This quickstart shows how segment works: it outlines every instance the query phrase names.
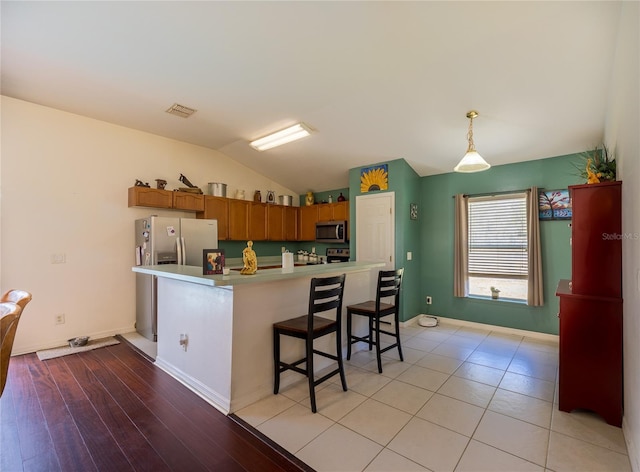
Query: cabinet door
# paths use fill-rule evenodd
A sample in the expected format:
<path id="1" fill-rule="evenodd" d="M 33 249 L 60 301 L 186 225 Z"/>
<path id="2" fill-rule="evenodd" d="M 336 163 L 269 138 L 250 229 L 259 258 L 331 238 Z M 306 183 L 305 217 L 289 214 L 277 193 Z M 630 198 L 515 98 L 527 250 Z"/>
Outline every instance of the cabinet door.
<path id="1" fill-rule="evenodd" d="M 200 219 L 216 219 L 218 223 L 218 240 L 225 240 L 229 239 L 229 206 L 228 199 L 223 197 L 205 196 L 205 208 L 203 212 L 198 212 L 196 216 Z"/>
<path id="2" fill-rule="evenodd" d="M 342 201 L 344 202 L 339 202 L 331 204 L 333 212 L 333 220 L 338 221 L 343 221 L 341 220 L 349 221 L 349 206 L 347 201 Z"/>
<path id="3" fill-rule="evenodd" d="M 229 202 L 229 240 L 249 240 L 249 202 L 244 200 L 230 199 Z"/>
<path id="4" fill-rule="evenodd" d="M 573 211 L 572 222 L 572 285 L 573 293 L 594 296 L 618 298 L 622 297 L 622 271 L 621 262 L 622 258 L 621 223 L 621 182 L 608 182 L 606 183 L 574 186 L 570 187 Z"/>
<path id="5" fill-rule="evenodd" d="M 295 207 L 287 206 L 284 212 L 284 241 L 296 241 L 298 238 L 298 224 L 299 208 Z"/>
<path id="6" fill-rule="evenodd" d="M 267 204 L 251 202 L 250 204 L 249 227 L 249 239 L 256 241 L 265 240 L 267 239 Z"/>
<path id="7" fill-rule="evenodd" d="M 318 217 L 317 221 L 333 221 L 333 211 L 332 204 L 318 204 L 317 207 Z"/>
<path id="8" fill-rule="evenodd" d="M 318 221 L 318 205 L 300 207 L 299 220 L 300 221 L 299 228 L 299 241 L 315 241 L 315 226 Z"/>
<path id="9" fill-rule="evenodd" d="M 284 211 L 285 207 L 280 205 L 269 205 L 267 208 L 267 236 L 269 240 L 276 241 L 284 241 Z"/>
<path id="10" fill-rule="evenodd" d="M 185 192 L 173 192 L 173 208 L 176 209 L 187 210 L 200 211 L 204 211 L 204 195 L 200 194 L 196 194 Z"/>
<path id="11" fill-rule="evenodd" d="M 173 200 L 172 192 L 167 190 L 154 189 L 147 187 L 130 187 L 128 190 L 128 207 L 139 206 L 159 208 L 172 208 Z"/>
<path id="12" fill-rule="evenodd" d="M 573 296 L 560 296 L 559 377 L 559 410 L 569 412 L 577 408 L 589 409 L 601 415 L 607 423 L 617 426 L 621 425 L 622 418 L 623 396 L 622 299 Z"/>

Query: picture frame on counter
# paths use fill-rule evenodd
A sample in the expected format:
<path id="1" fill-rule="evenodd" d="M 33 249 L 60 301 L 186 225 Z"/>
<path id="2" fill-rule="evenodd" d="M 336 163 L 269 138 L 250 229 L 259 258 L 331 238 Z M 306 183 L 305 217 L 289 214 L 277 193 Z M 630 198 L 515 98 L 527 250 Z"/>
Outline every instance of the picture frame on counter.
<path id="1" fill-rule="evenodd" d="M 208 275 L 223 274 L 223 271 L 225 263 L 225 255 L 223 249 L 203 249 L 203 275 Z"/>

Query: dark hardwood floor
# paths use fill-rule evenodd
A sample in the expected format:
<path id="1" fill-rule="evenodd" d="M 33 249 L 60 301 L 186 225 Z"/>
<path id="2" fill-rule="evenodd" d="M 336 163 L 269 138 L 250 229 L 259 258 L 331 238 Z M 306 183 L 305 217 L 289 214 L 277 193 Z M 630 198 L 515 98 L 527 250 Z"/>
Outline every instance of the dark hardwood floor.
<path id="1" fill-rule="evenodd" d="M 0 468 L 3 472 L 26 471 L 189 471 L 295 471 L 311 469 L 239 420 L 224 415 L 157 367 L 120 337 L 121 344 L 40 362 L 35 354 L 12 357 L 7 385 L 0 401 Z"/>

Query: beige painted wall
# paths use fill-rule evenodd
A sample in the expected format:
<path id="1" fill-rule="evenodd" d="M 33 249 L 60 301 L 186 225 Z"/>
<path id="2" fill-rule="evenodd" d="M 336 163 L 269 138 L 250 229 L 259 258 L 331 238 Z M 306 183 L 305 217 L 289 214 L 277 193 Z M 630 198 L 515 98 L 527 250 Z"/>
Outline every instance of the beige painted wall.
<path id="1" fill-rule="evenodd" d="M 640 10 L 638 2 L 623 2 L 620 20 L 619 33 L 606 120 L 605 140 L 609 148 L 616 151 L 618 166 L 618 179 L 623 181 L 623 207 L 622 211 L 623 239 L 623 304 L 624 407 L 623 428 L 632 468 L 636 472 L 640 472 L 640 345 L 640 320 L 638 316 L 640 312 L 640 205 L 640 138 L 637 133 L 640 128 L 640 98 L 638 85 L 640 81 L 639 71 L 640 67 Z"/>
<path id="2" fill-rule="evenodd" d="M 153 213 L 168 216 L 195 216 L 191 213 L 127 207 L 127 190 L 137 178 L 155 186 L 155 178 L 168 179 L 168 189 L 184 186 L 177 179 L 182 172 L 195 184 L 205 189 L 208 181 L 228 183 L 228 196 L 238 188 L 245 189 L 247 198 L 252 198 L 254 189 L 272 190 L 279 194 L 296 195 L 290 190 L 212 150 L 6 97 L 1 97 L 0 220 L 0 291 L 16 287 L 32 291 L 33 299 L 21 319 L 14 346 L 14 355 L 64 344 L 68 338 L 83 335 L 98 337 L 134 330 L 135 315 L 133 231 L 133 220 Z M 66 264 L 51 264 L 51 255 L 66 253 Z M 65 313 L 66 324 L 54 325 L 54 316 Z"/>

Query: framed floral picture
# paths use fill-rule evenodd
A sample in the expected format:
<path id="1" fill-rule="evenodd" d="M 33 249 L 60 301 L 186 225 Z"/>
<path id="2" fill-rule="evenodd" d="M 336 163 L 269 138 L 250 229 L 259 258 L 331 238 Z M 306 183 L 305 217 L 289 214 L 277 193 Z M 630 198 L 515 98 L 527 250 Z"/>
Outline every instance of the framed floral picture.
<path id="1" fill-rule="evenodd" d="M 372 191 L 387 190 L 388 188 L 388 167 L 387 163 L 382 165 L 379 165 L 361 169 L 360 174 L 361 192 L 364 193 Z"/>
<path id="2" fill-rule="evenodd" d="M 203 249 L 203 275 L 223 274 L 223 272 L 225 261 L 224 249 Z"/>
<path id="3" fill-rule="evenodd" d="M 572 217 L 572 209 L 569 191 L 566 189 L 561 190 L 543 190 L 539 192 L 539 220 L 570 220 Z"/>

